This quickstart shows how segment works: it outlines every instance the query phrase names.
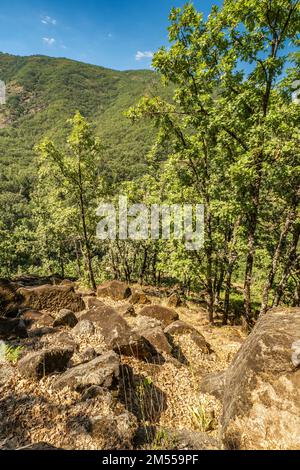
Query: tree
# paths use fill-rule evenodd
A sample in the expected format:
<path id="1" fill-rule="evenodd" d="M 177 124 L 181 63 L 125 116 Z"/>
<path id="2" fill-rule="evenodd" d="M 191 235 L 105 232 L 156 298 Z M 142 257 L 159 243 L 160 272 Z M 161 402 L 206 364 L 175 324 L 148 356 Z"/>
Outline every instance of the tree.
<path id="1" fill-rule="evenodd" d="M 297 113 L 289 95 L 280 88 L 280 78 L 287 60 L 285 48 L 289 41 L 296 43 L 299 29 L 299 4 L 297 0 L 264 1 L 246 0 L 226 0 L 221 10 L 214 6 L 206 22 L 190 3 L 182 9 L 173 9 L 170 16 L 171 24 L 169 29 L 170 49 L 163 48 L 155 54 L 153 64 L 165 82 L 174 84 L 175 89 L 172 104 L 160 98 L 145 98 L 128 113 L 134 119 L 145 115 L 155 120 L 160 129 L 159 142 L 169 142 L 169 160 L 173 162 L 174 173 L 181 172 L 182 185 L 193 186 L 199 197 L 204 202 L 206 211 L 206 241 L 205 246 L 206 284 L 209 300 L 209 318 L 212 323 L 214 306 L 225 276 L 227 295 L 225 310 L 228 310 L 228 297 L 233 269 L 241 252 L 245 252 L 244 271 L 244 313 L 245 323 L 250 324 L 252 319 L 251 291 L 256 250 L 260 240 L 261 212 L 265 202 L 266 188 L 271 186 L 273 195 L 277 181 L 268 177 L 270 168 L 275 166 L 278 175 L 286 172 L 286 163 L 282 157 L 278 158 L 275 123 L 281 118 L 283 107 L 291 119 L 287 121 L 291 127 L 290 136 L 297 124 L 292 115 Z M 242 236 L 243 246 L 237 240 L 236 231 Z M 293 145 L 293 136 L 286 145 Z M 238 229 L 242 225 L 243 233 Z M 235 250 L 240 246 L 240 253 Z"/>
<path id="2" fill-rule="evenodd" d="M 59 149 L 49 140 L 44 141 L 37 149 L 40 155 L 40 167 L 39 172 L 41 177 L 50 178 L 50 197 L 52 192 L 57 196 L 50 203 L 59 203 L 57 207 L 58 213 L 70 222 L 73 232 L 73 239 L 79 237 L 82 243 L 85 268 L 87 268 L 90 285 L 96 289 L 96 284 L 92 261 L 96 231 L 96 214 L 97 200 L 102 196 L 104 182 L 99 172 L 99 167 L 102 147 L 98 139 L 94 137 L 92 126 L 77 112 L 70 122 L 73 127 L 64 150 Z M 53 191 L 51 191 L 51 185 L 53 185 Z"/>

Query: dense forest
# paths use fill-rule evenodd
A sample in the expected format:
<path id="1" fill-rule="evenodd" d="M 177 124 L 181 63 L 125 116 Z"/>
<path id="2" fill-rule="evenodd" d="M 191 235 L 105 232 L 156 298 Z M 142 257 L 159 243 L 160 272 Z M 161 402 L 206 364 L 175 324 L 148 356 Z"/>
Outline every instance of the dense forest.
<path id="1" fill-rule="evenodd" d="M 210 322 L 221 316 L 223 323 L 240 320 L 251 326 L 259 313 L 264 314 L 270 306 L 287 305 L 300 306 L 299 212 L 299 136 L 300 106 L 294 96 L 294 85 L 299 79 L 300 56 L 296 48 L 299 44 L 299 2 L 289 0 L 264 2 L 227 0 L 221 9 L 214 8 L 207 19 L 191 5 L 171 11 L 169 33 L 170 47 L 159 50 L 153 58 L 153 71 L 137 71 L 119 72 L 68 60 L 43 57 L 18 57 L 0 54 L 0 78 L 7 83 L 8 103 L 0 107 L 0 273 L 3 278 L 28 273 L 46 275 L 57 273 L 63 278 L 73 278 L 93 287 L 105 278 L 156 285 L 175 285 L 186 296 L 195 295 L 206 301 Z M 115 202 L 122 193 L 133 202 L 149 204 L 205 204 L 205 244 L 201 251 L 186 251 L 183 240 L 130 241 L 118 240 L 101 243 L 96 237 L 96 209 L 100 202 Z"/>

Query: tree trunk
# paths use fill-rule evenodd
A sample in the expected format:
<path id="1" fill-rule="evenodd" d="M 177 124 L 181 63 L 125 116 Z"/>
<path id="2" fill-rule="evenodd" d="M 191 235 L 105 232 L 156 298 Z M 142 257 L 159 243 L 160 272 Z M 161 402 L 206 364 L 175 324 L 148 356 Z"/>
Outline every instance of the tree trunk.
<path id="1" fill-rule="evenodd" d="M 299 243 L 300 233 L 300 223 L 297 223 L 294 228 L 293 234 L 293 238 L 292 242 L 287 258 L 281 279 L 276 289 L 275 295 L 274 297 L 272 307 L 278 307 L 281 301 L 285 288 L 291 272 L 293 268 L 297 262 L 297 248 Z"/>
<path id="2" fill-rule="evenodd" d="M 228 257 L 228 262 L 225 280 L 225 289 L 224 308 L 223 325 L 227 325 L 229 312 L 231 287 L 232 275 L 237 258 L 236 247 L 237 238 L 238 230 L 242 220 L 242 216 L 239 216 L 235 223 L 233 228 L 232 239 L 229 240 L 230 247 Z"/>
<path id="3" fill-rule="evenodd" d="M 86 219 L 84 200 L 83 196 L 82 189 L 80 189 L 80 201 L 81 217 L 83 232 L 84 242 L 86 254 L 86 258 L 89 276 L 89 279 L 91 287 L 95 290 L 96 290 L 96 284 L 93 270 L 92 265 L 92 260 L 90 246 L 87 230 Z"/>
<path id="4" fill-rule="evenodd" d="M 268 308 L 270 290 L 272 289 L 280 257 L 281 257 L 283 245 L 285 241 L 291 227 L 294 222 L 297 203 L 297 200 L 295 202 L 289 211 L 287 215 L 285 223 L 281 231 L 279 240 L 274 253 L 271 267 L 265 284 L 261 306 L 260 315 L 264 315 L 267 312 Z"/>
<path id="5" fill-rule="evenodd" d="M 261 174 L 261 163 L 258 163 L 257 168 L 257 177 L 255 183 L 251 188 L 252 196 L 252 206 L 251 211 L 248 217 L 248 221 L 249 225 L 248 230 L 248 250 L 247 254 L 245 274 L 244 289 L 244 327 L 247 328 L 250 324 L 251 316 L 252 312 L 251 299 L 251 292 L 253 271 L 255 251 L 255 242 L 258 219 L 259 206 L 260 200 Z"/>
<path id="6" fill-rule="evenodd" d="M 207 207 L 207 215 L 206 219 L 207 229 L 207 244 L 205 252 L 206 252 L 207 264 L 207 277 L 206 284 L 207 282 L 208 304 L 208 313 L 209 321 L 212 325 L 214 322 L 214 295 L 213 286 L 212 267 L 213 263 L 212 256 L 213 251 L 212 240 L 211 219 L 211 215 L 209 210 Z"/>

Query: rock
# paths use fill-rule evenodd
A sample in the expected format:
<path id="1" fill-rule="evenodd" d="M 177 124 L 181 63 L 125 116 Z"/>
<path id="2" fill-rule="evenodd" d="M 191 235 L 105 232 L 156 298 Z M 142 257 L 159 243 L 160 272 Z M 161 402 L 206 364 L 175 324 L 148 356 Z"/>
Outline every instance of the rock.
<path id="1" fill-rule="evenodd" d="M 105 304 L 94 296 L 87 296 L 83 298 L 83 302 L 84 300 L 86 310 L 89 310 L 105 306 Z"/>
<path id="2" fill-rule="evenodd" d="M 190 338 L 203 354 L 210 354 L 212 351 L 210 344 L 206 341 L 203 335 L 197 331 L 197 332 L 190 335 Z"/>
<path id="3" fill-rule="evenodd" d="M 17 296 L 21 309 L 29 308 L 39 310 L 47 310 L 53 312 L 57 312 L 62 309 L 69 309 L 75 312 L 82 311 L 85 307 L 81 296 L 76 293 L 73 286 L 65 285 L 44 285 L 39 287 L 27 288 L 20 288 L 17 292 Z"/>
<path id="4" fill-rule="evenodd" d="M 66 309 L 63 309 L 59 311 L 58 315 L 57 315 L 53 324 L 54 327 L 67 326 L 71 327 L 71 328 L 75 327 L 78 322 L 78 321 L 74 313 L 70 310 Z"/>
<path id="5" fill-rule="evenodd" d="M 26 338 L 28 336 L 26 327 L 24 322 L 22 319 L 18 319 L 0 318 L 0 339 L 9 339 L 18 337 L 22 338 Z"/>
<path id="6" fill-rule="evenodd" d="M 115 309 L 107 305 L 102 304 L 97 307 L 94 307 L 79 314 L 78 314 L 77 318 L 80 320 L 78 321 L 87 320 L 91 322 L 103 325 L 103 319 L 105 319 L 109 320 L 110 316 L 113 319 L 118 315 Z M 126 323 L 124 319 L 123 318 L 119 316 L 117 317 L 120 317 L 120 322 L 124 322 Z"/>
<path id="7" fill-rule="evenodd" d="M 292 355 L 291 359 L 293 364 L 295 367 L 299 367 L 300 363 L 300 340 L 296 340 L 292 345 Z"/>
<path id="8" fill-rule="evenodd" d="M 82 395 L 82 400 L 84 401 L 91 400 L 103 394 L 104 393 L 104 389 L 102 387 L 96 386 L 90 386 Z"/>
<path id="9" fill-rule="evenodd" d="M 143 337 L 134 332 L 123 317 L 117 313 L 115 309 L 107 306 L 89 311 L 85 313 L 81 316 L 81 319 L 87 319 L 97 324 L 100 329 L 108 349 L 111 349 L 118 353 L 127 356 L 133 356 L 142 359 L 150 360 L 157 352 L 149 342 Z"/>
<path id="10" fill-rule="evenodd" d="M 90 362 L 91 361 L 97 357 L 97 354 L 94 348 L 90 347 L 87 347 L 80 355 L 80 359 L 82 363 Z"/>
<path id="11" fill-rule="evenodd" d="M 224 394 L 225 380 L 226 371 L 219 371 L 221 372 L 211 373 L 209 374 L 203 378 L 200 384 L 200 392 L 205 394 L 209 394 L 215 396 L 217 399 L 222 400 Z"/>
<path id="12" fill-rule="evenodd" d="M 131 304 L 135 305 L 137 304 L 144 305 L 151 304 L 151 301 L 145 293 L 141 291 L 135 291 L 132 295 L 129 300 Z"/>
<path id="13" fill-rule="evenodd" d="M 5 316 L 9 316 L 18 313 L 18 305 L 16 299 L 16 293 L 18 286 L 17 284 L 5 279 L 0 279 L 0 315 L 1 311 Z"/>
<path id="14" fill-rule="evenodd" d="M 180 320 L 179 320 L 172 323 L 164 329 L 165 334 L 175 335 L 179 335 L 177 336 L 193 333 L 195 333 L 197 330 L 191 326 L 184 322 Z"/>
<path id="15" fill-rule="evenodd" d="M 182 305 L 182 301 L 180 296 L 178 294 L 174 293 L 168 299 L 167 303 L 168 307 L 172 308 L 176 308 Z"/>
<path id="16" fill-rule="evenodd" d="M 74 351 L 74 352 L 78 350 L 79 346 L 74 339 L 72 335 L 65 331 L 62 331 L 57 334 L 52 334 L 51 338 L 47 338 L 47 342 L 49 346 L 53 345 L 63 346 L 68 348 Z M 43 344 L 43 340 L 41 340 L 41 344 Z"/>
<path id="17" fill-rule="evenodd" d="M 81 320 L 72 330 L 72 334 L 76 336 L 90 336 L 94 334 L 95 334 L 95 327 L 91 321 L 87 320 Z"/>
<path id="18" fill-rule="evenodd" d="M 203 335 L 194 328 L 186 323 L 182 321 L 178 320 L 178 321 L 172 323 L 165 328 L 164 332 L 167 336 L 178 336 L 189 335 L 191 339 L 195 344 L 199 348 L 203 354 L 211 354 L 212 350 L 209 344 L 205 339 Z"/>
<path id="19" fill-rule="evenodd" d="M 124 413 L 117 415 L 111 412 L 108 416 L 98 416 L 90 418 L 90 427 L 89 431 L 92 437 L 97 438 L 102 437 L 105 441 L 104 450 L 108 450 L 112 449 L 117 450 L 132 449 L 132 442 L 138 427 L 137 420 L 133 414 L 124 410 Z"/>
<path id="20" fill-rule="evenodd" d="M 147 339 L 158 352 L 162 353 L 171 354 L 172 348 L 168 341 L 166 336 L 161 326 L 161 324 L 158 320 L 147 317 L 141 317 L 138 317 L 137 324 L 134 330 L 138 335 L 142 336 Z"/>
<path id="21" fill-rule="evenodd" d="M 52 315 L 45 313 L 47 314 L 31 309 L 27 309 L 22 315 L 21 317 L 24 321 L 27 328 L 31 330 L 33 327 L 36 328 L 52 327 L 55 319 Z"/>
<path id="22" fill-rule="evenodd" d="M 299 340 L 300 330 L 300 308 L 286 309 L 279 308 L 271 311 L 259 319 L 255 327 L 235 357 L 226 374 L 223 405 L 222 428 L 222 438 L 225 448 L 230 449 L 262 450 L 269 449 L 291 450 L 300 449 L 300 369 L 295 367 L 292 361 L 293 345 Z"/>
<path id="23" fill-rule="evenodd" d="M 116 301 L 128 299 L 131 295 L 131 290 L 129 286 L 125 283 L 118 281 L 108 281 L 100 285 L 97 289 L 97 297 L 109 297 Z"/>
<path id="24" fill-rule="evenodd" d="M 57 331 L 53 328 L 49 327 L 43 327 L 41 328 L 33 328 L 29 330 L 28 336 L 31 338 L 41 338 L 46 335 L 53 334 Z"/>
<path id="25" fill-rule="evenodd" d="M 74 367 L 65 372 L 56 379 L 53 386 L 57 389 L 62 389 L 67 387 L 80 392 L 85 390 L 93 386 L 104 387 L 102 388 L 109 389 L 116 385 L 119 375 L 119 368 L 120 364 L 119 357 L 114 352 L 110 351 L 89 362 Z"/>
<path id="26" fill-rule="evenodd" d="M 134 308 L 133 305 L 127 303 L 116 307 L 116 311 L 121 315 L 124 317 L 136 317 L 136 313 Z"/>
<path id="27" fill-rule="evenodd" d="M 160 321 L 166 326 L 170 325 L 170 324 L 179 319 L 178 315 L 175 311 L 165 307 L 163 307 L 159 305 L 150 305 L 152 306 L 147 306 L 143 308 L 140 312 L 140 315 L 143 316 L 154 318 Z"/>
<path id="28" fill-rule="evenodd" d="M 60 372 L 65 370 L 73 354 L 73 349 L 65 347 L 55 347 L 53 348 L 39 351 L 28 354 L 19 361 L 18 365 L 18 369 L 21 375 L 28 378 L 40 379 L 47 375 L 51 374 L 55 372 Z"/>

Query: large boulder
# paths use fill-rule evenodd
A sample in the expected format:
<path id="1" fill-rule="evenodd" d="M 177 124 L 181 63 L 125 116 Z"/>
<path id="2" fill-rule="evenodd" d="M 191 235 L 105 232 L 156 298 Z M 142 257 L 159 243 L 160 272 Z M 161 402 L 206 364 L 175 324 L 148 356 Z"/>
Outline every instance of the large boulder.
<path id="1" fill-rule="evenodd" d="M 55 320 L 53 324 L 54 327 L 67 326 L 71 328 L 75 327 L 77 325 L 78 321 L 73 311 L 67 309 L 63 309 L 59 311 L 59 312 L 56 316 Z"/>
<path id="2" fill-rule="evenodd" d="M 18 313 L 18 306 L 16 300 L 16 293 L 18 286 L 17 284 L 5 279 L 0 279 L 0 316 L 9 316 Z"/>
<path id="3" fill-rule="evenodd" d="M 210 354 L 212 351 L 210 344 L 206 340 L 204 336 L 197 330 L 193 327 L 182 321 L 179 320 L 172 323 L 166 327 L 164 331 L 167 337 L 172 337 L 176 336 L 180 337 L 182 336 L 189 335 L 190 338 L 203 354 Z"/>
<path id="4" fill-rule="evenodd" d="M 147 306 L 143 308 L 140 312 L 140 315 L 152 318 L 154 318 L 162 322 L 162 324 L 166 327 L 175 321 L 177 321 L 179 318 L 178 314 L 173 310 L 159 305 L 150 305 L 152 306 Z"/>
<path id="5" fill-rule="evenodd" d="M 57 389 L 62 389 L 66 387 L 81 392 L 93 386 L 97 386 L 109 389 L 117 385 L 119 374 L 120 361 L 118 355 L 111 351 L 96 358 L 91 361 L 74 367 L 61 374 L 56 380 L 53 387 Z"/>
<path id="6" fill-rule="evenodd" d="M 129 286 L 125 283 L 118 281 L 108 281 L 98 286 L 97 291 L 97 297 L 103 298 L 104 297 L 109 297 L 117 301 L 128 299 L 131 295 L 131 290 Z"/>
<path id="7" fill-rule="evenodd" d="M 91 336 L 95 334 L 95 327 L 93 323 L 89 320 L 85 319 L 78 322 L 78 324 L 73 328 L 72 333 L 75 336 L 83 336 L 87 337 Z"/>
<path id="8" fill-rule="evenodd" d="M 42 345 L 45 349 L 54 347 L 58 346 L 60 349 L 61 347 L 65 348 L 65 347 L 72 350 L 76 353 L 80 348 L 80 347 L 78 343 L 70 333 L 64 330 L 62 331 L 56 332 L 56 330 L 49 333 L 40 339 L 40 345 Z"/>
<path id="9" fill-rule="evenodd" d="M 150 360 L 157 352 L 149 342 L 145 338 L 138 334 L 133 330 L 122 316 L 118 314 L 116 310 L 108 306 L 106 306 L 86 312 L 80 316 L 80 320 L 88 320 L 96 324 L 101 329 L 101 333 L 105 341 L 107 348 L 113 350 L 119 354 L 122 354 L 126 356 L 133 356 L 140 359 Z"/>
<path id="10" fill-rule="evenodd" d="M 50 313 L 46 313 L 40 312 L 36 310 L 31 309 L 27 309 L 21 316 L 21 317 L 25 324 L 28 329 L 44 327 L 52 327 L 55 319 Z"/>
<path id="11" fill-rule="evenodd" d="M 117 312 L 122 316 L 125 317 L 136 317 L 136 314 L 134 306 L 129 303 L 124 303 L 121 305 L 119 305 L 115 307 Z"/>
<path id="12" fill-rule="evenodd" d="M 87 297 L 83 297 L 83 302 L 84 300 L 86 310 L 96 309 L 97 308 L 105 306 L 105 305 L 102 301 L 98 299 L 94 296 L 85 296 Z"/>
<path id="13" fill-rule="evenodd" d="M 29 308 L 39 310 L 46 310 L 54 312 L 58 312 L 62 309 L 68 309 L 74 312 L 82 311 L 85 307 L 82 297 L 76 293 L 73 286 L 65 285 L 44 285 L 39 287 L 27 288 L 22 288 L 18 289 L 17 294 L 18 299 L 21 309 L 27 309 Z"/>
<path id="14" fill-rule="evenodd" d="M 164 333 L 172 336 L 175 335 L 181 336 L 182 335 L 188 334 L 192 334 L 196 332 L 195 328 L 194 328 L 190 325 L 180 320 L 179 320 L 172 323 L 165 328 Z"/>
<path id="15" fill-rule="evenodd" d="M 249 450 L 272 449 L 288 450 L 300 449 L 300 368 L 293 363 L 293 357 L 295 346 L 300 337 L 300 308 L 293 309 L 275 309 L 259 319 L 254 329 L 235 357 L 226 374 L 223 406 L 222 427 L 222 439 L 225 447 L 229 449 L 245 449 Z"/>
<path id="16" fill-rule="evenodd" d="M 202 380 L 200 384 L 200 392 L 205 394 L 209 394 L 216 397 L 217 399 L 222 400 L 223 398 L 225 385 L 226 371 L 219 371 L 221 372 L 217 372 L 211 373 L 205 376 Z"/>
<path id="17" fill-rule="evenodd" d="M 158 352 L 162 353 L 171 354 L 172 348 L 168 341 L 168 340 L 162 328 L 161 323 L 157 320 L 152 318 L 139 316 L 137 320 L 137 323 L 134 330 L 138 335 L 142 336 L 147 339 Z"/>
<path id="18" fill-rule="evenodd" d="M 60 372 L 65 370 L 74 352 L 72 348 L 66 347 L 55 347 L 30 353 L 25 356 L 19 361 L 18 366 L 19 373 L 23 376 L 27 378 L 31 378 L 39 380 L 45 376 L 56 372 Z"/>
<path id="19" fill-rule="evenodd" d="M 9 339 L 18 337 L 22 338 L 26 338 L 28 336 L 26 327 L 24 322 L 22 319 L 18 319 L 0 318 L 0 339 Z"/>

